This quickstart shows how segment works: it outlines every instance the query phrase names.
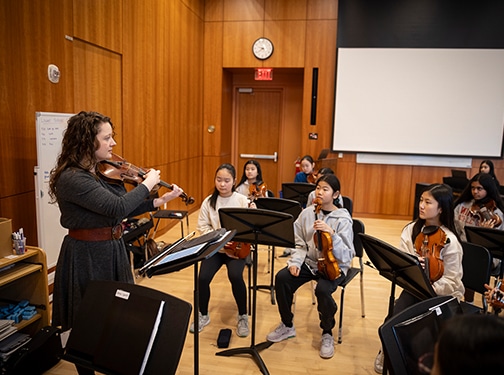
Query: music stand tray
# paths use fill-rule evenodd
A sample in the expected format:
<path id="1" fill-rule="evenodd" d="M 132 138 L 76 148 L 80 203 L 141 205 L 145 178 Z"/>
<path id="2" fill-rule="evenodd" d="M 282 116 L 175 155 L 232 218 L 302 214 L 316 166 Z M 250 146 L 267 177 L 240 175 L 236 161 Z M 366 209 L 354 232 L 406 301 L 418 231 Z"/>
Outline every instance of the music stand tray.
<path id="1" fill-rule="evenodd" d="M 261 209 L 237 208 L 221 208 L 219 211 L 221 226 L 228 229 L 237 230 L 233 240 L 239 242 L 246 242 L 254 244 L 252 253 L 253 271 L 252 325 L 251 334 L 251 343 L 250 347 L 238 348 L 230 349 L 216 353 L 216 355 L 224 356 L 228 356 L 244 354 L 250 354 L 256 362 L 258 366 L 263 374 L 269 374 L 265 364 L 259 354 L 259 351 L 267 348 L 273 344 L 272 342 L 266 342 L 256 345 L 255 340 L 256 312 L 257 278 L 257 246 L 260 244 L 265 245 L 291 247 L 295 247 L 294 237 L 293 216 L 290 214 Z"/>
<path id="2" fill-rule="evenodd" d="M 422 300 L 437 296 L 428 278 L 417 258 L 367 234 L 359 233 L 364 248 L 371 262 L 380 274 L 392 282 L 390 299 L 389 300 L 388 319 L 393 315 L 393 311 L 395 296 L 395 285 L 398 285 L 413 295 Z"/>
<path id="3" fill-rule="evenodd" d="M 299 202 L 303 208 L 306 206 L 307 200 L 309 195 L 311 191 L 315 190 L 316 186 L 315 184 L 307 183 L 282 183 L 282 197 L 286 199 L 291 199 Z"/>
<path id="4" fill-rule="evenodd" d="M 286 199 L 282 198 L 274 198 L 276 197 L 264 198 L 260 197 L 255 200 L 256 207 L 260 209 L 264 209 L 273 211 L 278 212 L 284 212 L 292 215 L 295 221 L 303 209 L 302 208 L 299 202 L 295 200 Z M 274 306 L 275 302 L 274 285 L 274 272 L 275 250 L 275 246 L 272 246 L 271 269 L 271 276 L 270 285 L 257 285 L 257 289 L 269 289 L 271 294 L 271 302 Z"/>

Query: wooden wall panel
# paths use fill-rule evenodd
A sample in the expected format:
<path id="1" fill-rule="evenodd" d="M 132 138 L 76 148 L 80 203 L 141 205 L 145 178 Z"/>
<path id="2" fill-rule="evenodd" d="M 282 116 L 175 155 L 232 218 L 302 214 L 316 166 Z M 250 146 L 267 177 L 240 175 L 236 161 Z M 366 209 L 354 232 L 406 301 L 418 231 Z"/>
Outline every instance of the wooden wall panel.
<path id="1" fill-rule="evenodd" d="M 307 19 L 337 19 L 338 7 L 338 0 L 308 0 L 307 13 Z"/>
<path id="2" fill-rule="evenodd" d="M 0 137 L 0 217 L 8 217 L 12 219 L 13 228 L 23 227 L 30 245 L 37 245 L 34 181 L 33 170 L 37 163 L 35 117 L 36 111 L 72 113 L 73 109 L 73 88 L 72 43 L 65 39 L 65 35 L 72 35 L 72 9 L 71 2 L 64 0 L 45 1 L 17 0 L 2 0 L 0 7 L 0 47 L 2 54 L 0 61 L 0 129 L 2 133 Z M 59 83 L 55 84 L 50 82 L 47 77 L 48 64 L 54 64 L 59 67 L 61 74 Z"/>
<path id="3" fill-rule="evenodd" d="M 115 154 L 122 155 L 123 146 L 122 115 L 122 102 L 120 99 L 122 95 L 122 70 L 121 55 L 78 40 L 74 39 L 73 43 L 74 59 L 74 77 L 75 87 L 80 88 L 75 91 L 74 102 L 74 107 L 76 113 L 82 110 L 89 111 L 97 111 L 111 118 L 114 125 L 116 134 L 115 139 L 118 144 L 114 149 Z"/>
<path id="4" fill-rule="evenodd" d="M 205 3 L 205 12 L 204 16 L 205 22 L 208 22 L 223 21 L 224 15 L 224 2 L 221 0 L 206 0 Z"/>
<path id="5" fill-rule="evenodd" d="M 305 53 L 306 21 L 302 20 L 296 21 L 264 21 L 264 35 L 268 37 L 274 45 L 274 50 L 273 55 L 262 63 L 262 66 L 269 67 L 300 68 L 304 66 L 305 60 Z M 257 37 L 262 36 L 257 34 Z"/>
<path id="6" fill-rule="evenodd" d="M 118 53 L 122 53 L 122 40 L 123 22 L 122 18 L 123 12 L 123 0 L 73 0 L 73 33 L 74 37 L 84 40 L 90 43 Z"/>
<path id="7" fill-rule="evenodd" d="M 245 67 L 259 67 L 263 66 L 263 63 L 255 58 L 252 53 L 252 46 L 254 41 L 261 36 L 269 37 L 270 36 L 264 33 L 263 26 L 263 22 L 248 21 L 244 22 L 225 22 L 223 25 L 223 56 L 222 67 L 226 68 Z"/>
<path id="8" fill-rule="evenodd" d="M 333 124 L 334 90 L 336 58 L 336 43 L 337 25 L 335 20 L 330 20 L 326 21 L 307 21 L 305 76 L 303 110 L 303 127 L 301 136 L 302 142 L 302 149 L 307 151 L 305 153 L 310 154 L 316 157 L 323 148 L 332 148 L 332 130 Z M 310 120 L 312 105 L 312 81 L 314 67 L 318 68 L 318 83 L 316 117 L 316 126 L 311 126 Z M 308 133 L 313 132 L 318 133 L 318 140 L 309 140 Z"/>
<path id="9" fill-rule="evenodd" d="M 264 14 L 265 0 L 242 0 L 238 1 L 234 0 L 222 0 L 224 7 L 224 21 L 255 21 L 264 19 Z"/>
<path id="10" fill-rule="evenodd" d="M 265 20 L 303 20 L 306 18 L 307 8 L 307 0 L 265 0 Z"/>
<path id="11" fill-rule="evenodd" d="M 356 164 L 356 171 L 355 189 L 354 206 L 354 215 L 361 213 L 383 216 L 390 216 L 391 218 L 406 217 L 410 216 L 409 208 L 410 194 L 409 188 L 411 179 L 411 166 L 382 165 Z"/>

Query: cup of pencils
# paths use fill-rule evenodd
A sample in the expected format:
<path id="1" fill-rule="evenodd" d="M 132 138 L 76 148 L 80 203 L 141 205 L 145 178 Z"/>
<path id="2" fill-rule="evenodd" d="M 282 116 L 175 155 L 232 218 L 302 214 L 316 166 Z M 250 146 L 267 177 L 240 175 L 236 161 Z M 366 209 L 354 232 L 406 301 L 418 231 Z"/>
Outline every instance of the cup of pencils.
<path id="1" fill-rule="evenodd" d="M 26 251 L 26 238 L 24 235 L 22 227 L 18 232 L 16 232 L 12 233 L 12 238 L 14 251 L 16 255 L 21 255 L 25 253 Z"/>

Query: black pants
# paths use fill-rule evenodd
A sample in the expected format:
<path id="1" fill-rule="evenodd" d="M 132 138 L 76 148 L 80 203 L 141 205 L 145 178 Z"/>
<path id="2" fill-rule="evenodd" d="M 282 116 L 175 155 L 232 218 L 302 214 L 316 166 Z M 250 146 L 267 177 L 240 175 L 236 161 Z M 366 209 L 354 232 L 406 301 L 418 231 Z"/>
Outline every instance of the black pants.
<path id="1" fill-rule="evenodd" d="M 205 260 L 201 263 L 201 267 L 199 275 L 199 310 L 203 315 L 207 315 L 210 297 L 210 283 L 217 272 L 225 263 L 227 270 L 228 278 L 232 286 L 232 292 L 238 308 L 239 315 L 247 314 L 247 289 L 243 277 L 243 272 L 245 265 L 245 259 L 233 259 L 223 253 L 218 252 L 210 258 Z"/>
<path id="2" fill-rule="evenodd" d="M 293 296 L 297 289 L 304 284 L 312 280 L 317 280 L 317 285 L 315 290 L 315 294 L 317 301 L 317 309 L 319 313 L 320 323 L 320 328 L 324 331 L 331 331 L 334 327 L 336 323 L 335 316 L 337 309 L 337 305 L 332 295 L 336 290 L 338 286 L 344 278 L 343 274 L 338 278 L 332 281 L 325 279 L 313 274 L 304 263 L 301 268 L 299 276 L 296 277 L 292 275 L 287 267 L 279 271 L 275 278 L 275 290 L 278 307 L 282 322 L 287 326 L 291 326 L 293 321 L 294 316 L 291 308 L 293 300 Z"/>

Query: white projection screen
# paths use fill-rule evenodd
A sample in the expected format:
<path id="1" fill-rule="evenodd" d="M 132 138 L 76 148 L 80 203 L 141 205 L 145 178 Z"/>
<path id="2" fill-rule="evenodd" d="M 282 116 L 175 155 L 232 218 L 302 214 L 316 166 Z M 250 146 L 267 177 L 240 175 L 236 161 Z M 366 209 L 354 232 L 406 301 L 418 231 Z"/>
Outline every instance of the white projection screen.
<path id="1" fill-rule="evenodd" d="M 460 36 L 453 31 L 479 14 L 472 9 L 462 10 L 457 14 L 450 13 L 448 5 L 461 4 L 452 0 L 411 0 L 402 2 L 410 5 L 409 10 L 403 5 L 401 11 L 396 10 L 401 2 L 385 0 L 373 4 L 372 0 L 339 0 L 338 45 L 333 138 L 332 149 L 336 151 L 470 157 L 500 157 L 502 153 L 504 118 L 504 50 L 501 39 L 495 44 L 493 39 L 500 39 L 501 25 L 495 36 L 491 29 L 491 17 L 483 20 L 489 24 L 484 35 L 473 36 L 470 31 Z M 459 17 L 457 23 L 444 22 L 444 9 L 438 3 L 446 3 L 446 17 Z M 497 1 L 483 0 L 488 11 L 494 3 L 503 8 Z M 428 17 L 420 9 L 431 9 Z M 425 15 L 419 21 L 418 14 Z M 473 9 L 478 3 L 472 2 Z"/>

